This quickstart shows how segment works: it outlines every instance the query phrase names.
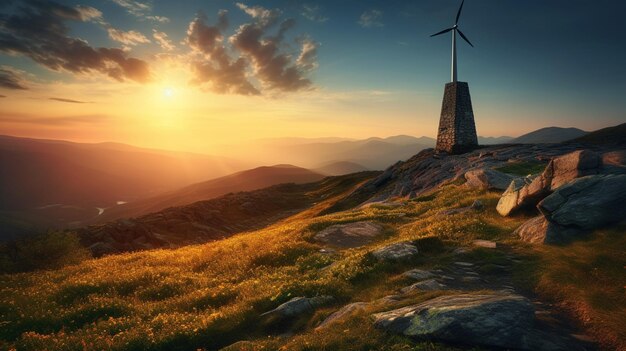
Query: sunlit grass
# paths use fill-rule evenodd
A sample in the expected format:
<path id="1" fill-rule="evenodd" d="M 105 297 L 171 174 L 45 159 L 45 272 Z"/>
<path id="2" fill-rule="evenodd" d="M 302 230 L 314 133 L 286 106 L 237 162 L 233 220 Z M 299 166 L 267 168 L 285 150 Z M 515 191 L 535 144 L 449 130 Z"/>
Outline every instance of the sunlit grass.
<path id="1" fill-rule="evenodd" d="M 262 230 L 242 234 L 217 242 L 171 250 L 156 250 L 92 259 L 60 269 L 0 276 L 1 348 L 65 350 L 176 350 L 217 349 L 241 340 L 249 340 L 248 349 L 336 350 L 340 349 L 447 350 L 446 346 L 394 337 L 373 329 L 367 313 L 348 318 L 340 325 L 324 331 L 314 331 L 315 324 L 344 304 L 357 301 L 372 301 L 391 294 L 409 283 L 400 275 L 403 271 L 416 267 L 430 268 L 446 264 L 453 258 L 452 251 L 456 246 L 467 246 L 475 239 L 497 240 L 508 245 L 518 245 L 510 233 L 527 218 L 502 218 L 494 211 L 499 194 L 449 185 L 433 196 L 411 201 L 400 200 L 401 206 L 372 206 L 319 216 L 314 215 L 329 205 L 321 202 L 317 207 Z M 330 225 L 364 220 L 376 221 L 386 226 L 385 234 L 368 246 L 327 254 L 319 251 L 323 246 L 311 239 L 315 232 Z M 296 335 L 286 338 L 277 335 L 286 327 L 269 325 L 259 315 L 296 296 L 315 296 L 332 295 L 335 301 L 293 322 L 288 326 Z M 421 252 L 414 260 L 395 264 L 379 262 L 368 252 L 387 244 L 406 240 L 415 241 Z M 469 252 L 467 259 L 479 261 L 489 270 L 489 264 L 498 265 L 501 253 L 481 249 Z M 485 209 L 450 215 L 442 214 L 442 210 L 468 206 L 477 198 L 485 204 Z M 414 296 L 412 301 L 421 301 L 434 295 L 423 293 Z M 528 253 L 535 249 L 522 245 L 518 249 Z"/>

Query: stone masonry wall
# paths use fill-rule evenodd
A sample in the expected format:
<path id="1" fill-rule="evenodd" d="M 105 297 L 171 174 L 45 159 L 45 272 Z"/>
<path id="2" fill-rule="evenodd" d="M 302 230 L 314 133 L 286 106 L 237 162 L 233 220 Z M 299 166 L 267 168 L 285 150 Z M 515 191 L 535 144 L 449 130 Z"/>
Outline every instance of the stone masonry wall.
<path id="1" fill-rule="evenodd" d="M 446 83 L 443 101 L 436 147 L 436 150 L 454 154 L 466 152 L 476 147 L 478 144 L 473 112 L 469 88 L 467 82 L 452 82 L 447 84 Z"/>

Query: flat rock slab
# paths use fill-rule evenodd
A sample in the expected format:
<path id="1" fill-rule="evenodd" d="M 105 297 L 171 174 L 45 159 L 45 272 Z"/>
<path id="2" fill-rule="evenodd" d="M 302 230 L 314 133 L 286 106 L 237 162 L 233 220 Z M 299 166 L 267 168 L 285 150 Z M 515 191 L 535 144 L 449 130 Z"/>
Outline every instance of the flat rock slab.
<path id="1" fill-rule="evenodd" d="M 481 295 L 459 294 L 439 297 L 419 304 L 379 313 L 373 315 L 375 327 L 386 330 L 390 332 L 420 339 L 426 339 L 437 340 L 459 344 L 478 345 L 493 347 L 523 349 L 531 349 L 526 345 L 525 336 L 532 327 L 534 316 L 534 310 L 530 301 L 520 295 L 510 294 L 485 294 Z"/>
<path id="2" fill-rule="evenodd" d="M 434 277 L 436 275 L 429 271 L 418 269 L 413 269 L 403 273 L 403 277 L 404 276 L 408 278 L 421 281 L 430 278 Z"/>
<path id="3" fill-rule="evenodd" d="M 323 242 L 330 245 L 341 248 L 351 248 L 363 246 L 373 241 L 375 238 L 383 233 L 383 226 L 377 223 L 369 221 L 362 221 L 353 223 L 333 225 L 317 233 L 314 237 L 315 241 Z"/>
<path id="4" fill-rule="evenodd" d="M 381 248 L 374 251 L 372 253 L 378 260 L 387 261 L 396 261 L 405 260 L 410 258 L 418 254 L 418 250 L 416 246 L 410 242 L 401 242 L 393 244 Z"/>
<path id="5" fill-rule="evenodd" d="M 310 298 L 304 297 L 295 297 L 272 310 L 261 314 L 261 316 L 271 315 L 281 317 L 294 317 L 311 311 L 322 305 L 323 305 L 333 300 L 333 297 L 329 296 L 319 296 Z"/>
<path id="6" fill-rule="evenodd" d="M 415 283 L 407 287 L 401 289 L 402 294 L 406 294 L 414 291 L 421 290 L 426 291 L 443 290 L 447 288 L 446 285 L 440 283 L 434 279 L 430 279 Z"/>
<path id="7" fill-rule="evenodd" d="M 473 243 L 474 247 L 475 246 L 486 248 L 494 248 L 494 250 L 497 246 L 496 242 L 485 240 L 474 240 Z"/>
<path id="8" fill-rule="evenodd" d="M 354 314 L 365 309 L 369 304 L 365 302 L 357 302 L 346 305 L 326 318 L 316 329 L 320 329 L 324 328 L 333 323 L 346 317 Z"/>

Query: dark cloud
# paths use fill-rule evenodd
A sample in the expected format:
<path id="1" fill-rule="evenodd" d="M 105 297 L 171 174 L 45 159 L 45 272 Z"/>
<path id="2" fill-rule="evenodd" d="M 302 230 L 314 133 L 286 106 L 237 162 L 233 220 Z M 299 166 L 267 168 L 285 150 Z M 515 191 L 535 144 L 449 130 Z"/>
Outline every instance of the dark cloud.
<path id="1" fill-rule="evenodd" d="M 311 87 L 312 83 L 305 75 L 317 67 L 317 52 L 318 44 L 309 39 L 299 39 L 300 51 L 299 55 L 283 52 L 290 47 L 285 41 L 285 34 L 297 24 L 292 18 L 279 21 L 283 11 L 275 9 L 271 10 L 258 6 L 248 6 L 242 3 L 236 3 L 237 7 L 252 17 L 252 21 L 239 26 L 227 41 L 223 34 L 228 25 L 227 11 L 221 10 L 218 14 L 217 23 L 212 26 L 206 24 L 207 17 L 200 14 L 189 25 L 186 42 L 196 55 L 192 65 L 195 76 L 193 82 L 207 87 L 217 93 L 233 93 L 247 95 L 260 94 L 262 90 L 285 92 L 293 92 Z"/>
<path id="2" fill-rule="evenodd" d="M 0 88 L 3 88 L 19 90 L 24 90 L 28 89 L 23 82 L 22 78 L 15 72 L 9 69 L 4 68 L 0 68 Z"/>
<path id="3" fill-rule="evenodd" d="M 192 68 L 195 75 L 193 82 L 200 85 L 207 85 L 212 91 L 220 93 L 230 93 L 246 95 L 255 95 L 260 93 L 248 80 L 246 73 L 247 62 L 242 58 L 232 59 L 228 54 L 224 45 L 224 38 L 221 32 L 227 27 L 228 23 L 226 16 L 227 11 L 220 11 L 218 18 L 218 23 L 214 26 L 210 26 L 206 24 L 206 17 L 203 15 L 198 15 L 190 24 L 187 33 L 187 44 L 203 58 L 192 62 Z"/>
<path id="4" fill-rule="evenodd" d="M 130 57 L 121 49 L 115 48 L 92 48 L 86 41 L 68 36 L 68 31 L 67 21 L 85 21 L 99 16 L 99 11 L 92 8 L 82 7 L 75 8 L 49 1 L 35 0 L 24 0 L 12 14 L 0 14 L 0 52 L 16 55 L 23 55 L 29 57 L 38 63 L 53 70 L 64 70 L 74 73 L 85 73 L 100 72 L 119 81 L 130 80 L 145 82 L 150 79 L 149 66 L 145 61 Z"/>
<path id="5" fill-rule="evenodd" d="M 83 104 L 89 102 L 76 100 L 63 98 L 50 97 L 49 100 L 51 100 L 68 103 Z"/>
<path id="6" fill-rule="evenodd" d="M 4 95 L 0 95 L 0 98 L 6 98 L 6 96 Z"/>
<path id="7" fill-rule="evenodd" d="M 230 40 L 234 47 L 250 60 L 257 79 L 268 89 L 286 92 L 295 91 L 310 87 L 312 83 L 309 79 L 304 76 L 302 67 L 293 62 L 291 55 L 281 52 L 280 48 L 285 32 L 292 28 L 295 23 L 293 20 L 289 19 L 282 22 L 279 27 L 277 36 L 266 36 L 267 28 L 266 22 L 261 20 L 254 23 L 245 24 L 240 26 Z"/>

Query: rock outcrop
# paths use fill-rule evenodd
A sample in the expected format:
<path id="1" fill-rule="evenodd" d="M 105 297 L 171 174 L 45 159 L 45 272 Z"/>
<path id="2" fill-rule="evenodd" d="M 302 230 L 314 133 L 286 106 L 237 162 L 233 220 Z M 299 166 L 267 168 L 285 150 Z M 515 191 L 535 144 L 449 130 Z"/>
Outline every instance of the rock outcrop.
<path id="1" fill-rule="evenodd" d="M 514 231 L 514 235 L 518 236 L 523 241 L 535 244 L 562 244 L 581 236 L 584 232 L 577 228 L 564 227 L 549 221 L 541 215 L 528 220 Z"/>
<path id="2" fill-rule="evenodd" d="M 395 333 L 419 339 L 437 340 L 459 344 L 479 345 L 502 348 L 529 349 L 526 345 L 525 336 L 532 327 L 534 318 L 534 310 L 531 303 L 524 297 L 512 294 L 486 294 L 480 295 L 461 294 L 437 297 L 423 303 L 385 312 L 374 314 L 374 326 Z"/>
<path id="3" fill-rule="evenodd" d="M 379 260 L 384 261 L 397 261 L 409 259 L 414 256 L 418 254 L 418 249 L 413 243 L 409 242 L 399 242 L 383 247 L 372 252 L 372 255 Z"/>
<path id="4" fill-rule="evenodd" d="M 550 221 L 566 227 L 574 227 L 582 229 L 594 229 L 626 219 L 626 175 L 596 175 L 577 179 L 560 188 L 552 194 L 541 201 L 537 206 L 541 213 Z"/>
<path id="5" fill-rule="evenodd" d="M 406 161 L 396 163 L 379 176 L 361 185 L 347 197 L 325 211 L 325 214 L 344 210 L 367 203 L 384 201 L 398 197 L 413 198 L 432 193 L 441 187 L 454 181 L 464 181 L 466 172 L 476 169 L 491 169 L 507 165 L 511 162 L 534 162 L 548 160 L 580 149 L 580 145 L 572 144 L 543 144 L 539 145 L 499 145 L 486 147 L 461 155 L 444 155 L 438 154 L 432 149 L 425 149 Z"/>
<path id="6" fill-rule="evenodd" d="M 359 247 L 367 244 L 383 233 L 383 226 L 377 223 L 370 221 L 361 221 L 345 224 L 333 225 L 317 233 L 314 237 L 315 240 L 321 242 L 334 246 L 342 248 L 350 248 Z"/>
<path id="7" fill-rule="evenodd" d="M 507 189 L 509 185 L 514 178 L 513 176 L 488 168 L 480 168 L 478 169 L 470 170 L 463 175 L 466 180 L 466 185 L 471 188 L 475 188 L 483 190 L 503 190 Z"/>
<path id="8" fill-rule="evenodd" d="M 497 210 L 502 216 L 507 216 L 518 210 L 526 208 L 531 208 L 557 188 L 574 179 L 584 176 L 599 173 L 601 164 L 600 158 L 597 153 L 587 150 L 580 150 L 552 159 L 541 175 L 533 179 L 530 183 L 517 180 L 510 183 L 510 184 L 498 203 Z"/>
<path id="9" fill-rule="evenodd" d="M 542 200 L 537 206 L 542 215 L 534 218 L 521 225 L 514 233 L 524 241 L 532 243 L 541 243 L 554 244 L 567 242 L 591 230 L 622 221 L 626 219 L 626 175 L 595 175 L 580 178 L 560 187 L 553 193 Z"/>

